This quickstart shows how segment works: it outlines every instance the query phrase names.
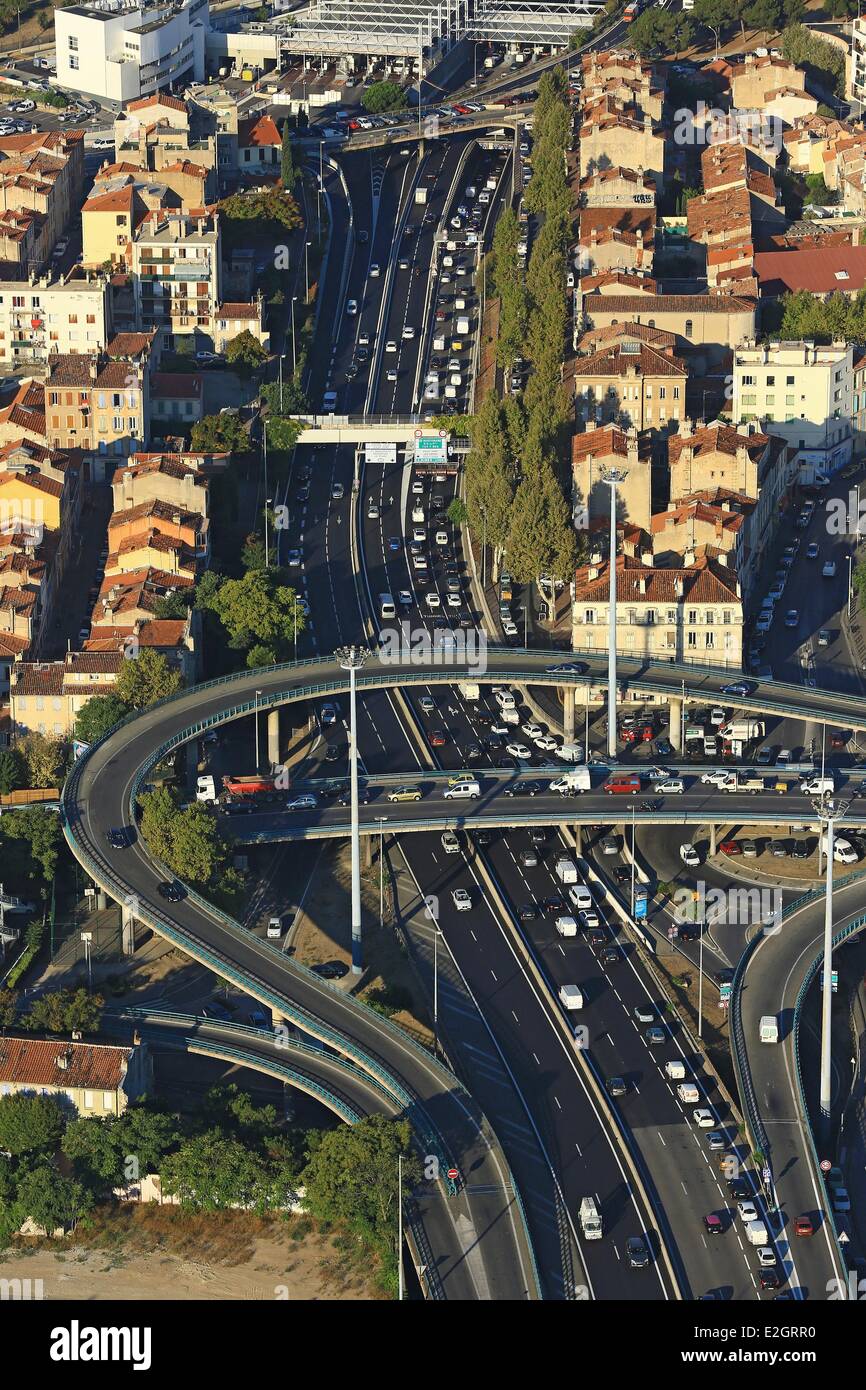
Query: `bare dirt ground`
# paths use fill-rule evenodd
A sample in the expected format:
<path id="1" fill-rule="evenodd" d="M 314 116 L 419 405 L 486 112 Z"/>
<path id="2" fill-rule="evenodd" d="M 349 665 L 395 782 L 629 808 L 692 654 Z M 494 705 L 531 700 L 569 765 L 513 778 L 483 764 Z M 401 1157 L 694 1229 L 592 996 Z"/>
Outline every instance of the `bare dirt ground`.
<path id="1" fill-rule="evenodd" d="M 97 1218 L 94 1229 L 70 1236 L 61 1250 L 45 1241 L 28 1241 L 0 1256 L 0 1278 L 42 1280 L 42 1297 L 48 1301 L 188 1301 L 195 1300 L 354 1301 L 380 1298 L 366 1262 L 354 1252 L 350 1236 L 320 1233 L 306 1217 L 271 1222 L 238 1212 L 192 1215 L 167 1207 L 127 1207 L 109 1209 Z"/>

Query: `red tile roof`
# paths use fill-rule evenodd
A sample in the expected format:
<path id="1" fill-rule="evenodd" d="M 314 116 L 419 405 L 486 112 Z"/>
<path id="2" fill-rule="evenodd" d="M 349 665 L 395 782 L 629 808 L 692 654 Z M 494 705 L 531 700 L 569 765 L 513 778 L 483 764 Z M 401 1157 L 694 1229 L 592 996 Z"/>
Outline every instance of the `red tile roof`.
<path id="1" fill-rule="evenodd" d="M 22 1085 L 117 1091 L 120 1087 L 135 1049 L 130 1047 L 30 1037 L 22 1038 L 6 1036 L 0 1038 L 0 1082 Z"/>
<path id="2" fill-rule="evenodd" d="M 638 352 L 626 351 L 626 343 L 616 342 L 594 353 L 575 359 L 573 366 L 575 378 L 588 377 L 611 376 L 620 377 L 634 373 L 644 376 L 668 376 L 687 377 L 688 370 L 684 361 L 674 356 L 669 349 L 660 351 L 643 342 L 638 343 Z"/>
<path id="3" fill-rule="evenodd" d="M 619 556 L 616 563 L 617 581 L 617 604 L 733 603 L 739 600 L 736 577 L 722 566 L 703 559 L 694 565 L 674 568 L 648 566 L 628 556 Z M 575 600 L 580 601 L 591 599 L 602 601 L 609 599 L 608 563 L 579 567 L 575 576 Z M 589 579 L 590 568 L 598 571 L 597 578 Z"/>
<path id="4" fill-rule="evenodd" d="M 719 453 L 735 457 L 739 448 L 745 447 L 752 458 L 762 455 L 770 441 L 768 436 L 760 433 L 743 434 L 732 426 L 717 425 L 693 431 L 690 435 L 673 434 L 668 437 L 668 454 L 670 462 L 674 463 L 685 448 L 690 448 L 696 458 L 706 454 Z"/>
<path id="5" fill-rule="evenodd" d="M 771 295 L 806 290 L 814 294 L 829 294 L 834 292 L 853 293 L 866 287 L 866 246 L 837 246 L 818 249 L 801 249 L 757 253 L 753 262 L 763 295 Z"/>
<path id="6" fill-rule="evenodd" d="M 178 98 L 161 93 L 156 93 L 151 95 L 128 102 L 124 108 L 124 112 L 137 111 L 157 106 L 163 106 L 186 114 L 186 103 Z"/>

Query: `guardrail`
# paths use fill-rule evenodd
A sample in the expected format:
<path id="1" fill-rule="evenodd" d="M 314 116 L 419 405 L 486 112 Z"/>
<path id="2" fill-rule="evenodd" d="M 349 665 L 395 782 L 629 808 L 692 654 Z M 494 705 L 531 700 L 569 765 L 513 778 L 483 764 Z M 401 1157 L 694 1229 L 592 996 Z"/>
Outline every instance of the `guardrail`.
<path id="1" fill-rule="evenodd" d="M 737 964 L 733 978 L 729 1011 L 731 1049 L 742 1111 L 747 1118 L 753 1141 L 770 1166 L 769 1140 L 763 1125 L 751 1075 L 742 1021 L 741 998 L 740 991 L 744 973 L 752 954 L 763 935 L 762 931 L 752 937 Z"/>

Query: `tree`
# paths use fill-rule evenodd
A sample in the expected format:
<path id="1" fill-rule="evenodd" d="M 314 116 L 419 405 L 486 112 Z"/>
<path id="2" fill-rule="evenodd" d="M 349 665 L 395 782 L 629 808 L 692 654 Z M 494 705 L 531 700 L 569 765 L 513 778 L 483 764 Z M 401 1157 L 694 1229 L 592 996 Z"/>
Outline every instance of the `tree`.
<path id="1" fill-rule="evenodd" d="M 452 499 L 447 509 L 447 515 L 450 522 L 457 526 L 461 526 L 467 523 L 468 517 L 468 508 L 462 498 L 456 497 Z"/>
<path id="2" fill-rule="evenodd" d="M 45 1164 L 23 1174 L 18 1184 L 15 1203 L 16 1219 L 21 1223 L 29 1218 L 49 1234 L 59 1227 L 66 1229 L 74 1228 L 78 1220 L 93 1207 L 93 1199 L 80 1182 L 65 1177 L 52 1167 Z"/>
<path id="3" fill-rule="evenodd" d="M 17 745 L 24 762 L 27 772 L 28 785 L 35 788 L 49 787 L 57 784 L 62 780 L 65 769 L 65 746 L 62 741 L 34 731 L 26 735 Z"/>
<path id="4" fill-rule="evenodd" d="M 650 8 L 645 10 L 629 25 L 628 42 L 640 55 L 648 57 L 670 56 L 687 47 L 691 37 L 691 25 L 682 15 Z"/>
<path id="5" fill-rule="evenodd" d="M 182 673 L 170 665 L 165 655 L 152 648 L 139 648 L 136 656 L 125 661 L 122 665 L 115 684 L 116 695 L 129 709 L 142 710 L 159 700 L 176 693 L 183 685 Z"/>
<path id="6" fill-rule="evenodd" d="M 34 1031 L 44 1031 L 52 1033 L 70 1033 L 77 1031 L 84 1033 L 96 1033 L 99 1029 L 105 1000 L 100 994 L 90 995 L 86 989 L 63 989 L 51 991 L 34 1000 L 30 1006 L 27 1018 L 28 1027 Z"/>
<path id="7" fill-rule="evenodd" d="M 5 814 L 0 822 L 0 832 L 3 836 L 23 841 L 27 845 L 30 862 L 30 878 L 38 882 L 41 895 L 46 898 L 49 894 L 49 886 L 54 877 L 62 836 L 58 815 L 39 804 L 18 808 Z"/>
<path id="8" fill-rule="evenodd" d="M 265 1166 L 261 1158 L 251 1152 L 239 1141 L 212 1130 L 185 1141 L 176 1152 L 167 1156 L 160 1167 L 163 1190 L 179 1197 L 182 1205 L 198 1210 L 220 1210 L 236 1205 L 259 1206 L 266 1181 Z"/>
<path id="9" fill-rule="evenodd" d="M 246 665 L 248 669 L 253 670 L 278 664 L 277 654 L 274 648 L 257 642 L 248 651 L 246 657 Z"/>
<path id="10" fill-rule="evenodd" d="M 268 360 L 268 353 L 261 343 L 249 330 L 245 329 L 228 342 L 225 349 L 227 363 L 244 374 L 248 374 L 265 365 Z"/>
<path id="11" fill-rule="evenodd" d="M 396 82 L 380 81 L 371 84 L 363 95 L 363 105 L 368 112 L 373 113 L 404 110 L 408 103 L 404 89 Z"/>
<path id="12" fill-rule="evenodd" d="M 129 707 L 115 692 L 104 695 L 92 696 L 81 709 L 76 718 L 74 729 L 75 738 L 86 744 L 95 743 L 115 725 L 129 713 Z"/>
<path id="13" fill-rule="evenodd" d="M 48 1097 L 19 1094 L 0 1096 L 0 1149 L 5 1149 L 15 1158 L 27 1156 L 52 1153 L 56 1148 L 64 1129 L 63 1114 L 57 1101 Z"/>
<path id="14" fill-rule="evenodd" d="M 262 191 L 234 193 L 217 205 L 221 215 L 221 224 L 230 243 L 240 245 L 249 240 L 251 222 L 260 224 L 255 230 L 260 233 L 267 233 L 269 223 L 272 232 L 289 232 L 303 225 L 297 202 L 291 193 L 277 187 Z"/>
<path id="15" fill-rule="evenodd" d="M 130 1107 L 122 1116 L 79 1118 L 68 1125 L 61 1145 L 63 1153 L 75 1163 L 77 1172 L 90 1181 L 97 1179 L 103 1184 L 112 1187 L 148 1173 L 158 1171 L 164 1155 L 177 1144 L 180 1137 L 175 1117 L 141 1104 Z"/>
<path id="16" fill-rule="evenodd" d="M 3 747 L 0 751 L 0 793 L 7 794 L 24 786 L 26 779 L 26 768 L 20 753 L 17 749 Z"/>
<path id="17" fill-rule="evenodd" d="M 775 31 L 781 28 L 781 5 L 780 0 L 753 0 L 743 9 L 743 18 L 748 27 L 757 31 Z"/>
<path id="18" fill-rule="evenodd" d="M 283 124 L 282 137 L 281 164 L 281 175 L 283 187 L 288 190 L 294 187 L 297 179 L 297 172 L 294 165 L 291 134 L 288 119 Z"/>
<path id="19" fill-rule="evenodd" d="M 845 90 L 845 53 L 813 34 L 801 23 L 790 23 L 783 33 L 781 46 L 785 59 L 799 66 L 813 69 L 817 80 L 832 89 L 837 96 L 843 97 Z"/>
<path id="20" fill-rule="evenodd" d="M 4 1032 L 8 1028 L 14 1025 L 18 1010 L 18 996 L 17 991 L 6 988 L 0 988 L 0 1032 Z"/>
<path id="21" fill-rule="evenodd" d="M 572 578 L 576 563 L 577 546 L 568 506 L 548 458 L 543 458 L 526 469 L 515 497 L 512 523 L 508 543 L 509 564 L 514 575 L 522 583 L 536 582 L 543 576 L 564 580 Z"/>
<path id="22" fill-rule="evenodd" d="M 272 429 L 273 417 L 284 418 L 293 414 L 309 411 L 309 401 L 298 379 L 292 378 L 283 381 L 282 385 L 278 382 L 267 382 L 261 387 L 260 396 L 267 407 L 269 444 L 273 445 Z"/>
<path id="23" fill-rule="evenodd" d="M 207 415 L 199 421 L 194 422 L 191 431 L 191 446 L 193 450 L 211 453 L 231 453 L 240 454 L 250 452 L 251 446 L 249 435 L 238 415 Z"/>
<path id="24" fill-rule="evenodd" d="M 178 812 L 170 793 L 165 787 L 159 787 L 150 792 L 143 793 L 140 797 L 141 819 L 140 825 L 141 833 L 154 856 L 162 862 L 167 864 L 172 850 L 172 827 L 174 819 Z"/>
<path id="25" fill-rule="evenodd" d="M 278 650 L 286 650 L 294 641 L 295 632 L 303 631 L 306 619 L 294 589 L 280 584 L 272 574 L 250 569 L 241 579 L 225 579 L 212 597 L 211 605 L 228 633 L 231 644 L 244 650 L 257 643 Z"/>
<path id="26" fill-rule="evenodd" d="M 714 37 L 716 48 L 720 43 L 723 35 L 733 27 L 735 17 L 732 11 L 730 0 L 696 0 L 691 15 L 697 23 L 710 31 Z"/>
<path id="27" fill-rule="evenodd" d="M 205 885 L 209 883 L 224 855 L 224 848 L 220 839 L 216 822 L 201 803 L 194 803 L 184 810 L 178 811 L 172 821 L 170 829 L 170 851 L 166 862 L 173 872 L 192 884 Z"/>

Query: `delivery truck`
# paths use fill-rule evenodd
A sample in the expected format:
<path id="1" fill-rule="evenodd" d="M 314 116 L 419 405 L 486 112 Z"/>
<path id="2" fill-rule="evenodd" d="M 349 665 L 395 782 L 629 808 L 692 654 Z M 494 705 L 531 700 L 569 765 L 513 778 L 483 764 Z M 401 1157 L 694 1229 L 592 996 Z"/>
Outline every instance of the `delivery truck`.
<path id="1" fill-rule="evenodd" d="M 748 1242 L 753 1246 L 757 1247 L 767 1245 L 769 1240 L 767 1230 L 765 1224 L 759 1220 L 746 1223 L 745 1229 Z"/>
<path id="2" fill-rule="evenodd" d="M 582 1233 L 586 1240 L 594 1240 L 601 1239 L 603 1235 L 602 1220 L 595 1201 L 590 1195 L 581 1199 L 579 1211 L 579 1217 Z"/>
<path id="3" fill-rule="evenodd" d="M 558 752 L 558 756 L 564 761 L 571 763 L 582 763 L 584 760 L 584 747 L 582 743 L 568 742 L 562 745 Z"/>
<path id="4" fill-rule="evenodd" d="M 223 775 L 222 782 L 225 792 L 232 797 L 244 797 L 273 792 L 275 788 L 275 777 L 255 774 L 237 776 Z"/>
<path id="5" fill-rule="evenodd" d="M 475 682 L 458 682 L 458 689 L 462 697 L 467 700 L 476 701 L 480 699 L 481 693 L 481 689 L 479 684 Z"/>
<path id="6" fill-rule="evenodd" d="M 215 780 L 212 775 L 202 775 L 197 778 L 196 791 L 196 800 L 202 802 L 207 802 L 212 803 L 216 801 L 216 793 Z"/>
<path id="7" fill-rule="evenodd" d="M 578 768 L 570 769 L 561 776 L 551 781 L 550 790 L 564 796 L 572 796 L 591 791 L 591 782 L 589 770 L 585 765 Z"/>
<path id="8" fill-rule="evenodd" d="M 573 884 L 578 882 L 578 873 L 576 865 L 570 857 L 563 855 L 557 859 L 555 866 L 555 872 L 559 881 L 564 884 Z"/>
<path id="9" fill-rule="evenodd" d="M 426 185 L 418 185 L 415 189 L 415 204 L 426 204 L 428 197 L 428 189 Z"/>
<path id="10" fill-rule="evenodd" d="M 470 330 L 470 321 L 468 316 L 458 316 L 456 322 L 456 331 L 459 336 L 465 336 L 469 334 Z"/>
<path id="11" fill-rule="evenodd" d="M 778 1018 L 774 1015 L 761 1016 L 759 1027 L 759 1035 L 761 1043 L 777 1043 L 779 1039 Z"/>
<path id="12" fill-rule="evenodd" d="M 750 794 L 762 793 L 765 789 L 764 779 L 759 776 L 733 772 L 720 779 L 717 784 L 720 790 Z"/>
<path id="13" fill-rule="evenodd" d="M 569 984 L 562 984 L 559 989 L 559 1000 L 567 1010 L 581 1010 L 584 1002 L 582 993 L 577 985 Z"/>
<path id="14" fill-rule="evenodd" d="M 763 739 L 765 735 L 765 725 L 763 721 L 757 720 L 733 720 L 722 727 L 720 731 L 725 738 L 733 740 L 740 740 L 746 742 Z"/>

